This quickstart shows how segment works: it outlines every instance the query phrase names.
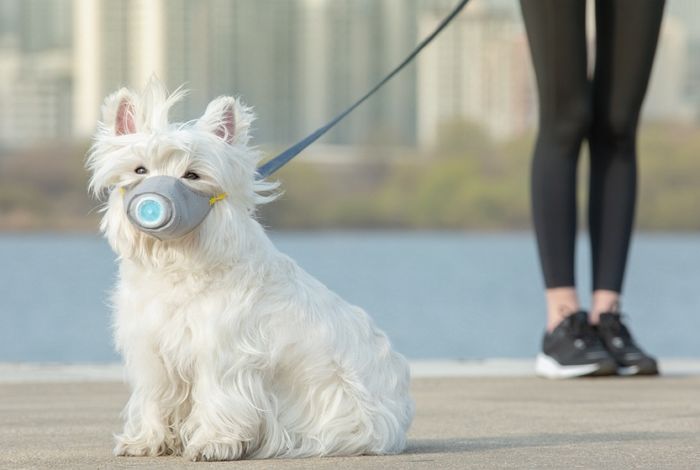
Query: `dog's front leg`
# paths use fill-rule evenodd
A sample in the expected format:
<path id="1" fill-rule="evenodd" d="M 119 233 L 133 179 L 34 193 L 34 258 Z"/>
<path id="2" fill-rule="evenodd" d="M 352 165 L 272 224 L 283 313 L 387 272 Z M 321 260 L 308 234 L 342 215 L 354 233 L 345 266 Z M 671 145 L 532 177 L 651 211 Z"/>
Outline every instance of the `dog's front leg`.
<path id="1" fill-rule="evenodd" d="M 115 455 L 124 456 L 149 456 L 171 454 L 177 454 L 181 452 L 181 446 L 178 436 L 173 432 L 172 425 L 168 420 L 172 413 L 165 400 L 163 395 L 174 396 L 172 388 L 173 384 L 169 381 L 162 362 L 149 347 L 138 348 L 134 345 L 126 354 L 126 368 L 132 390 L 132 394 L 122 414 L 125 420 L 123 433 L 116 436 L 117 443 L 114 451 Z"/>
<path id="2" fill-rule="evenodd" d="M 198 370 L 196 380 L 192 390 L 193 408 L 181 430 L 182 440 L 185 446 L 184 457 L 194 461 L 202 461 L 236 460 L 253 450 L 260 438 L 261 422 L 261 415 L 266 407 L 262 382 L 258 371 L 232 369 L 224 371 L 213 367 Z"/>

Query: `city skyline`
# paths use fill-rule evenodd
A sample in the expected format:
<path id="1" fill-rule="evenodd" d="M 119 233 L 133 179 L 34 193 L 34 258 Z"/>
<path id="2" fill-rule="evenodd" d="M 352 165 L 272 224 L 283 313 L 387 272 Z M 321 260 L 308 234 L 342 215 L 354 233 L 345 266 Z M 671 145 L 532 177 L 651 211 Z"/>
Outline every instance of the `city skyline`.
<path id="1" fill-rule="evenodd" d="M 199 2 L 188 0 L 0 0 L 0 147 L 27 146 L 38 140 L 87 138 L 95 127 L 103 98 L 121 86 L 140 88 L 153 73 L 173 89 L 183 84 L 191 92 L 172 117 L 182 121 L 199 117 L 210 99 L 221 94 L 237 94 L 258 113 L 255 142 L 281 145 L 298 139 L 336 114 L 377 81 L 413 48 L 455 4 L 453 0 L 251 0 Z M 475 0 L 457 20 L 409 67 L 326 138 L 326 144 L 343 145 L 377 142 L 391 145 L 434 146 L 441 126 L 452 121 L 473 121 L 495 140 L 508 139 L 532 130 L 536 125 L 536 100 L 526 38 L 516 2 Z M 669 3 L 644 114 L 646 119 L 697 122 L 700 100 L 700 6 L 689 0 L 676 0 Z"/>

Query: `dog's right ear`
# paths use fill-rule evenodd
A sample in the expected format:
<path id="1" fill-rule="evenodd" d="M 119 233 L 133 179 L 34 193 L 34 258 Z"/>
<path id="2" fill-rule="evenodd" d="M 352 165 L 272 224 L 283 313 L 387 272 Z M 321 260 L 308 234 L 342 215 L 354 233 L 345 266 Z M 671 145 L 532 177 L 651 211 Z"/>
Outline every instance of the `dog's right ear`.
<path id="1" fill-rule="evenodd" d="M 229 144 L 239 143 L 246 144 L 249 138 L 249 130 L 254 117 L 251 109 L 243 104 L 240 100 L 229 96 L 221 96 L 212 101 L 208 106 L 204 114 L 197 122 L 198 128 L 212 133 Z"/>
<path id="2" fill-rule="evenodd" d="M 106 98 L 105 102 L 102 108 L 102 120 L 105 130 L 110 133 L 116 136 L 137 133 L 137 128 L 135 106 L 136 98 L 132 92 L 125 88 L 123 88 Z"/>

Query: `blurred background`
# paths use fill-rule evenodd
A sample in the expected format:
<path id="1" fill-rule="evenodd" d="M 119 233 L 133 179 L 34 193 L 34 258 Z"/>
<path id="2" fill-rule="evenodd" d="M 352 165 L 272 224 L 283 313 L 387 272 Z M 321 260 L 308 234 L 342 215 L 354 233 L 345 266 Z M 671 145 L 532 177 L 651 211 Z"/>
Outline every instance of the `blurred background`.
<path id="1" fill-rule="evenodd" d="M 200 116 L 211 99 L 222 94 L 236 94 L 257 110 L 253 142 L 271 155 L 320 126 L 365 92 L 406 55 L 455 5 L 453 0 L 0 0 L 0 361 L 116 361 L 110 341 L 108 291 L 115 277 L 114 255 L 98 236 L 99 206 L 87 196 L 84 158 L 104 97 L 124 85 L 140 89 L 153 72 L 172 89 L 184 84 L 191 93 L 173 112 L 173 120 L 189 120 Z M 524 29 L 517 0 L 473 0 L 448 29 L 409 67 L 323 139 L 278 173 L 286 194 L 261 210 L 260 217 L 279 246 L 336 291 L 368 310 L 408 357 L 527 357 L 536 354 L 544 318 L 540 275 L 531 228 L 528 190 L 530 158 L 537 122 L 536 95 Z M 638 235 L 633 244 L 624 301 L 643 345 L 658 355 L 700 357 L 700 343 L 692 335 L 700 326 L 700 12 L 696 0 L 669 0 L 639 136 L 640 196 L 637 214 Z M 586 235 L 579 240 L 578 276 L 583 294 L 590 285 Z M 586 181 L 585 157 L 578 178 Z M 596 33 L 589 20 L 591 45 Z"/>

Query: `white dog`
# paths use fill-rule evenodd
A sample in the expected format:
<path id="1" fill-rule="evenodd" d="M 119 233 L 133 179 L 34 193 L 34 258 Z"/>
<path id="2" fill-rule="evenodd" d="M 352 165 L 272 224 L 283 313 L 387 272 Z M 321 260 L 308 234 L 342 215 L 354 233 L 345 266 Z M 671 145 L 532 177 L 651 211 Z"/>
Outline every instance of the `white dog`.
<path id="1" fill-rule="evenodd" d="M 261 155 L 248 145 L 248 132 L 253 117 L 249 109 L 232 97 L 217 97 L 199 120 L 182 124 L 168 124 L 168 111 L 183 93 L 168 96 L 162 84 L 153 79 L 140 95 L 124 88 L 107 98 L 103 107 L 103 119 L 88 158 L 92 193 L 107 196 L 101 228 L 119 258 L 119 280 L 113 296 L 115 340 L 124 359 L 132 394 L 124 410 L 124 432 L 117 437 L 116 454 L 133 456 L 179 454 L 195 460 L 400 453 L 405 447 L 407 430 L 413 418 L 413 403 L 409 395 L 409 370 L 405 359 L 391 349 L 389 341 L 362 309 L 348 304 L 275 248 L 253 216 L 256 204 L 274 199 L 275 184 L 256 180 L 256 167 Z M 169 214 L 177 220 L 168 222 L 162 232 L 158 226 Z"/>

